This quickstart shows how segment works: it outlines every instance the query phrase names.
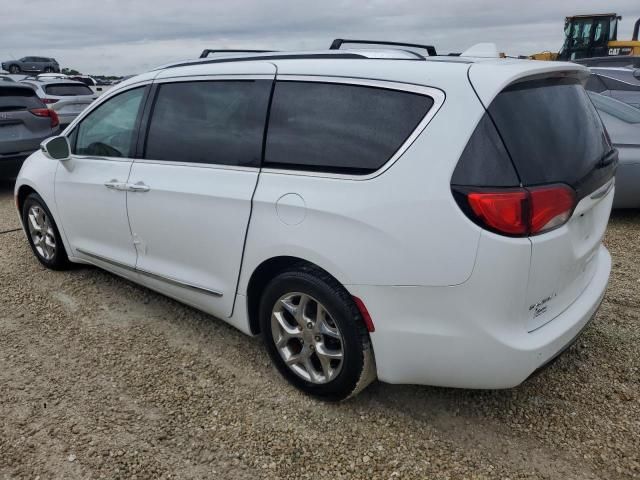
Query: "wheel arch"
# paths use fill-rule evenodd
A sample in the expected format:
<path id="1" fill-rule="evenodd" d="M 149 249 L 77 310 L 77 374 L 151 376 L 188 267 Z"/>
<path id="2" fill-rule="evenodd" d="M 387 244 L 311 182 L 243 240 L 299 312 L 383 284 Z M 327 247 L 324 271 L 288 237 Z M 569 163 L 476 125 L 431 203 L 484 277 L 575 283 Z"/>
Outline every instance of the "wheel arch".
<path id="1" fill-rule="evenodd" d="M 260 263 L 254 270 L 248 282 L 246 291 L 247 297 L 246 305 L 250 331 L 255 335 L 260 333 L 259 318 L 259 306 L 262 293 L 269 281 L 282 272 L 293 269 L 302 269 L 309 268 L 318 269 L 330 276 L 339 283 L 344 286 L 337 278 L 325 269 L 313 262 L 299 257 L 282 255 L 269 258 Z"/>
<path id="2" fill-rule="evenodd" d="M 18 189 L 16 195 L 16 206 L 18 210 L 21 219 L 22 221 L 22 211 L 24 202 L 29 194 L 33 193 L 37 194 L 43 196 L 31 186 L 27 184 L 22 184 Z"/>

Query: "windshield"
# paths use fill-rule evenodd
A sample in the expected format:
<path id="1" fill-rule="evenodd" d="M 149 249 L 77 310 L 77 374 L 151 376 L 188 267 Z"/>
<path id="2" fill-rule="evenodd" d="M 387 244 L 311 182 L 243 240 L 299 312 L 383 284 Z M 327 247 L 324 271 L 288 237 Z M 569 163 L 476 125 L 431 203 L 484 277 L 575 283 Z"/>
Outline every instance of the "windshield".
<path id="1" fill-rule="evenodd" d="M 77 84 L 62 83 L 60 84 L 51 84 L 44 86 L 44 89 L 47 94 L 53 96 L 69 96 L 88 95 L 92 95 L 93 91 L 85 85 Z"/>
<path id="2" fill-rule="evenodd" d="M 606 96 L 593 92 L 588 92 L 589 95 L 595 107 L 599 110 L 627 123 L 631 123 L 633 124 L 640 123 L 640 110 L 624 103 Z"/>

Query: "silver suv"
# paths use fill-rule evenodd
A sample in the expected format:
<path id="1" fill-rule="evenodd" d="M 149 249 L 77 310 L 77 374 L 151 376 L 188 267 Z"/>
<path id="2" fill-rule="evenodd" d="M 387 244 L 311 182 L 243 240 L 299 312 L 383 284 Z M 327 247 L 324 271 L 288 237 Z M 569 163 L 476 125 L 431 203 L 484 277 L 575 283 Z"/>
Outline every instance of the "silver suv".
<path id="1" fill-rule="evenodd" d="M 60 72 L 60 67 L 58 63 L 54 58 L 29 56 L 28 57 L 24 57 L 18 60 L 10 60 L 6 61 L 1 64 L 3 70 L 5 70 L 13 74 L 18 74 L 24 72 L 33 72 L 38 73 L 43 72 L 45 73 Z"/>
<path id="2" fill-rule="evenodd" d="M 64 127 L 70 123 L 90 104 L 98 97 L 88 86 L 80 82 L 69 80 L 62 78 L 38 76 L 34 78 L 29 78 L 21 81 L 21 83 L 28 85 L 34 89 L 37 95 L 48 107 L 56 112 L 60 120 L 60 124 Z"/>

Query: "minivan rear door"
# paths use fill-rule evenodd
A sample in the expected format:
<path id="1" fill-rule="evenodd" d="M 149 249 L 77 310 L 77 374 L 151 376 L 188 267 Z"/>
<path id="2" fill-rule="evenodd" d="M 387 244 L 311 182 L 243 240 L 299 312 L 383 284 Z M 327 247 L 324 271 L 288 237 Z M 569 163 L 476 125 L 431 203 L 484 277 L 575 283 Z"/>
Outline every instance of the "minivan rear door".
<path id="1" fill-rule="evenodd" d="M 129 179 L 130 189 L 127 194 L 128 215 L 138 255 L 136 267 L 148 286 L 220 317 L 228 317 L 232 313 L 254 191 L 258 180 L 262 158 L 263 138 L 269 101 L 276 70 L 274 64 L 248 61 L 245 65 L 235 63 L 210 64 L 185 68 L 181 76 L 176 77 L 176 71 L 162 72 L 156 77 L 150 110 L 145 115 L 147 137 L 140 145 Z"/>
<path id="2" fill-rule="evenodd" d="M 522 306 L 528 332 L 533 331 L 553 319 L 574 302 L 593 278 L 597 264 L 595 260 L 609 219 L 613 198 L 614 175 L 617 162 L 617 153 L 612 147 L 596 110 L 582 86 L 580 79 L 569 73 L 544 75 L 517 81 L 504 88 L 488 106 L 488 112 L 498 130 L 523 186 L 567 185 L 575 191 L 577 204 L 569 220 L 561 226 L 546 233 L 529 237 L 532 248 L 526 301 Z"/>

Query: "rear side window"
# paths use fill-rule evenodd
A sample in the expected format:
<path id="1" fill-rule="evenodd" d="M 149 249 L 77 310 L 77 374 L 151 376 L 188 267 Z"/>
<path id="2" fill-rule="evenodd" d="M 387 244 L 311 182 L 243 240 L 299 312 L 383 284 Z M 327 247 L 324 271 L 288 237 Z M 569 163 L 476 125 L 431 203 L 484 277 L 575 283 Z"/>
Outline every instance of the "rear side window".
<path id="1" fill-rule="evenodd" d="M 46 107 L 31 88 L 10 87 L 0 86 L 0 112 L 40 108 Z"/>
<path id="2" fill-rule="evenodd" d="M 342 173 L 365 174 L 377 170 L 388 161 L 408 138 L 433 105 L 433 99 L 424 95 L 394 90 L 355 85 L 309 82 L 280 81 L 276 85 L 270 115 L 265 154 L 265 165 L 270 167 Z"/>
<path id="3" fill-rule="evenodd" d="M 160 160 L 242 166 L 259 166 L 262 155 L 262 143 L 272 82 L 267 80 L 240 80 L 236 81 L 203 81 L 162 84 L 159 88 L 149 125 L 144 158 Z"/>
<path id="4" fill-rule="evenodd" d="M 452 185 L 486 187 L 510 187 L 519 185 L 519 179 L 515 171 L 508 153 L 489 115 L 485 113 L 475 129 L 462 154 L 454 172 L 451 182 Z"/>
<path id="5" fill-rule="evenodd" d="M 43 87 L 47 95 L 56 96 L 68 96 L 89 95 L 93 95 L 93 91 L 85 85 L 77 84 L 50 84 Z"/>
<path id="6" fill-rule="evenodd" d="M 510 155 L 523 184 L 529 186 L 540 184 L 560 182 L 574 186 L 595 170 L 598 164 L 611 150 L 600 117 L 584 89 L 578 80 L 566 78 L 525 81 L 511 85 L 497 96 L 488 109 Z"/>

